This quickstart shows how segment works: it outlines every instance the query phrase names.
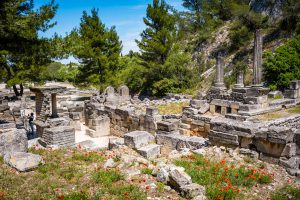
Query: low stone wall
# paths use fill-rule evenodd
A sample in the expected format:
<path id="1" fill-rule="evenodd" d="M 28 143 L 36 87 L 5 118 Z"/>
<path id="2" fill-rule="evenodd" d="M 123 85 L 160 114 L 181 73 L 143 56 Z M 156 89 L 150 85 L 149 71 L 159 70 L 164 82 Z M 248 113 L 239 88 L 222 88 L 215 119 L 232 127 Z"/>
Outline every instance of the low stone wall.
<path id="1" fill-rule="evenodd" d="M 294 116 L 282 119 L 275 120 L 270 122 L 269 123 L 270 126 L 280 126 L 278 127 L 282 126 L 298 129 L 300 129 L 300 115 L 296 116 Z"/>

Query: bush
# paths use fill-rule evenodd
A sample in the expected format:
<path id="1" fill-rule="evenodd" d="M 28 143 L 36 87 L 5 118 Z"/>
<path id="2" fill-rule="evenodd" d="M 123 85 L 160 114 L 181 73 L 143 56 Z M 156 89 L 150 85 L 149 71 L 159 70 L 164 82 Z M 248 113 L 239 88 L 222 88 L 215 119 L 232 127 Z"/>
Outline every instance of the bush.
<path id="1" fill-rule="evenodd" d="M 273 55 L 270 51 L 264 55 L 266 59 L 263 65 L 264 67 L 264 75 L 266 83 L 273 89 L 278 88 L 276 89 L 282 90 L 287 89 L 291 80 L 300 80 L 300 34 L 294 38 L 290 40 L 284 45 L 278 48 Z"/>

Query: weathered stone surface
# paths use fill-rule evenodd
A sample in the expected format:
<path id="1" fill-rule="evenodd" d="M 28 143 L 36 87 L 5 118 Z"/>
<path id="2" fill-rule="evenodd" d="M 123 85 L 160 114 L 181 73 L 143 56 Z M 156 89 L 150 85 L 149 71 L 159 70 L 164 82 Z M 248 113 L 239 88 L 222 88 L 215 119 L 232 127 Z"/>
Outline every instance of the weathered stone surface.
<path id="1" fill-rule="evenodd" d="M 199 196 L 205 196 L 205 187 L 195 183 L 191 183 L 193 184 L 186 185 L 180 188 L 181 192 L 185 197 L 191 199 L 189 198 L 193 198 Z"/>
<path id="2" fill-rule="evenodd" d="M 108 159 L 104 164 L 104 168 L 112 168 L 116 167 L 117 163 L 115 162 L 114 161 L 112 158 Z"/>
<path id="3" fill-rule="evenodd" d="M 157 122 L 157 129 L 160 131 L 165 131 L 169 132 L 177 130 L 178 126 L 178 124 L 176 123 L 174 123 L 166 121 L 159 121 L 161 122 Z"/>
<path id="4" fill-rule="evenodd" d="M 221 144 L 237 146 L 239 145 L 238 136 L 233 134 L 220 132 L 211 130 L 208 135 L 210 141 L 214 144 Z"/>
<path id="5" fill-rule="evenodd" d="M 187 148 L 192 150 L 199 149 L 205 146 L 207 146 L 207 139 L 200 137 L 192 137 L 176 134 L 163 135 L 161 134 L 156 137 L 157 144 L 161 145 L 161 153 L 164 154 L 168 154 L 173 150 L 179 150 L 182 148 Z"/>
<path id="6" fill-rule="evenodd" d="M 76 147 L 80 147 L 81 149 L 90 150 L 95 150 L 104 148 L 102 147 L 98 147 L 100 146 L 91 140 L 86 140 L 81 142 L 80 142 L 76 144 Z"/>
<path id="7" fill-rule="evenodd" d="M 201 106 L 198 113 L 200 114 L 204 114 L 210 110 L 210 105 L 207 103 L 205 103 L 205 104 Z"/>
<path id="8" fill-rule="evenodd" d="M 293 157 L 289 159 L 286 159 L 282 158 L 279 160 L 279 164 L 284 167 L 287 168 L 295 169 L 299 169 L 300 159 L 299 157 Z"/>
<path id="9" fill-rule="evenodd" d="M 167 184 L 169 180 L 169 172 L 166 168 L 162 167 L 161 167 L 158 172 L 157 175 L 157 180 L 165 184 Z"/>
<path id="10" fill-rule="evenodd" d="M 149 144 L 150 142 L 154 142 L 155 138 L 153 135 L 145 131 L 134 131 L 129 133 L 128 133 L 124 135 L 124 141 L 125 145 L 126 145 L 132 148 L 137 149 L 138 149 Z"/>
<path id="11" fill-rule="evenodd" d="M 279 162 L 279 158 L 277 158 L 267 155 L 263 153 L 260 153 L 259 159 L 266 162 L 274 164 L 278 164 Z"/>
<path id="12" fill-rule="evenodd" d="M 157 157 L 160 153 L 160 145 L 154 144 L 150 144 L 148 145 L 138 149 L 138 152 L 144 157 L 148 159 L 153 159 Z"/>
<path id="13" fill-rule="evenodd" d="M 29 153 L 21 152 L 12 152 L 14 153 L 9 153 L 4 156 L 4 162 L 10 166 L 17 169 L 18 171 L 23 172 L 28 171 L 37 167 L 41 164 L 43 164 L 42 156 Z"/>
<path id="14" fill-rule="evenodd" d="M 75 129 L 69 126 L 57 126 L 59 127 L 49 128 L 48 128 L 44 130 L 44 134 L 42 136 L 42 140 L 48 145 L 70 146 L 71 146 L 75 144 Z"/>
<path id="15" fill-rule="evenodd" d="M 109 148 L 110 150 L 114 149 L 118 149 L 120 146 L 124 145 L 124 138 L 110 138 L 109 141 Z"/>
<path id="16" fill-rule="evenodd" d="M 296 155 L 296 144 L 294 143 L 290 143 L 286 145 L 281 155 L 281 156 L 288 157 L 288 158 L 292 157 Z"/>
<path id="17" fill-rule="evenodd" d="M 28 141 L 26 133 L 26 131 L 24 130 L 14 129 L 16 130 L 11 130 L 7 132 L 0 134 L 0 155 L 3 156 L 7 153 L 12 152 L 27 152 L 28 145 Z"/>
<path id="18" fill-rule="evenodd" d="M 249 149 L 247 149 L 241 148 L 239 152 L 240 154 L 248 156 L 251 158 L 255 159 L 256 161 L 259 157 L 259 154 L 255 151 L 253 151 Z"/>
<path id="19" fill-rule="evenodd" d="M 87 134 L 94 138 L 106 136 L 110 135 L 110 118 L 108 116 L 104 115 L 102 116 L 100 116 L 95 119 L 90 119 L 89 122 L 89 128 L 93 130 L 95 131 L 87 131 L 86 134 Z"/>
<path id="20" fill-rule="evenodd" d="M 194 99 L 190 101 L 190 105 L 192 108 L 199 109 L 206 104 L 207 104 L 207 100 L 200 100 Z"/>
<path id="21" fill-rule="evenodd" d="M 192 180 L 190 176 L 184 172 L 180 171 L 176 169 L 171 171 L 169 176 L 170 180 L 169 181 L 172 186 L 177 189 L 180 190 L 180 188 L 181 188 L 192 183 Z"/>

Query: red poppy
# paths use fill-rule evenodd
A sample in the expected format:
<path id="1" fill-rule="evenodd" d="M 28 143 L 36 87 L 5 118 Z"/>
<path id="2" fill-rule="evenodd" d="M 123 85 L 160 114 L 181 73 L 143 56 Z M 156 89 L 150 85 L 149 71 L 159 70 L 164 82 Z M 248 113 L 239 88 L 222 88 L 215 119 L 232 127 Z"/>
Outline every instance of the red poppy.
<path id="1" fill-rule="evenodd" d="M 221 164 L 225 164 L 227 162 L 225 160 L 221 160 L 220 163 Z"/>
<path id="2" fill-rule="evenodd" d="M 143 182 L 146 182 L 146 179 L 143 179 Z"/>
<path id="3" fill-rule="evenodd" d="M 4 197 L 5 193 L 4 192 L 0 192 L 0 197 Z"/>
<path id="4" fill-rule="evenodd" d="M 128 196 L 128 192 L 125 192 L 124 195 L 125 196 L 127 197 Z"/>
<path id="5" fill-rule="evenodd" d="M 149 190 L 150 188 L 150 186 L 146 186 L 146 190 Z"/>
<path id="6" fill-rule="evenodd" d="M 56 197 L 59 199 L 64 199 L 64 195 L 60 195 Z"/>

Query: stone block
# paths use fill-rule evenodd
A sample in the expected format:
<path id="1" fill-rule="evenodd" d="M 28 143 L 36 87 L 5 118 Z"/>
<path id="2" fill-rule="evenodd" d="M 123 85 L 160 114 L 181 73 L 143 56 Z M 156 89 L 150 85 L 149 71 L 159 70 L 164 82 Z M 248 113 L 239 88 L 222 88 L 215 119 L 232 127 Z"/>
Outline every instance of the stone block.
<path id="1" fill-rule="evenodd" d="M 154 116 L 159 114 L 159 112 L 157 108 L 153 107 L 147 107 L 146 110 L 146 115 Z"/>
<path id="2" fill-rule="evenodd" d="M 216 106 L 214 105 L 210 105 L 209 112 L 210 110 L 211 114 L 215 114 L 216 112 Z"/>
<path id="3" fill-rule="evenodd" d="M 87 132 L 89 133 L 94 133 L 89 136 L 94 137 L 101 137 L 110 135 L 110 118 L 106 116 L 99 116 L 98 118 L 94 119 L 91 120 L 89 124 L 89 128 L 95 131 L 96 132 L 90 131 Z"/>
<path id="4" fill-rule="evenodd" d="M 237 135 L 233 135 L 228 133 L 220 132 L 212 130 L 211 130 L 208 135 L 209 140 L 214 144 L 218 145 L 221 144 L 237 146 L 239 146 L 238 136 Z"/>
<path id="5" fill-rule="evenodd" d="M 0 156 L 4 156 L 6 153 L 17 152 L 27 152 L 28 145 L 28 141 L 26 131 L 24 130 L 14 129 L 1 134 L 0 135 Z"/>
<path id="6" fill-rule="evenodd" d="M 280 158 L 279 163 L 279 165 L 284 166 L 282 167 L 293 169 L 299 169 L 300 159 L 299 157 L 293 157 L 288 159 L 282 158 Z"/>
<path id="7" fill-rule="evenodd" d="M 110 138 L 109 141 L 109 149 L 111 150 L 113 149 L 117 149 L 121 146 L 125 144 L 124 142 L 124 138 Z"/>
<path id="8" fill-rule="evenodd" d="M 9 153 L 4 156 L 4 161 L 5 163 L 21 172 L 23 172 L 31 170 L 39 166 L 39 165 L 44 163 L 44 162 L 41 156 L 29 153 L 21 152 L 12 152 L 14 153 Z"/>
<path id="9" fill-rule="evenodd" d="M 285 148 L 284 148 L 282 153 L 281 156 L 285 157 L 290 158 L 296 155 L 296 144 L 294 143 L 289 143 L 287 144 L 286 144 Z"/>
<path id="10" fill-rule="evenodd" d="M 41 138 L 45 143 L 47 145 L 69 146 L 73 146 L 75 143 L 75 130 L 73 127 L 67 126 L 58 126 L 60 127 L 48 128 L 44 129 L 44 132 Z"/>
<path id="11" fill-rule="evenodd" d="M 128 133 L 124 135 L 124 141 L 125 145 L 126 145 L 132 148 L 137 149 L 141 148 L 142 147 L 146 146 L 150 143 L 155 141 L 155 137 L 151 134 L 145 131 L 135 131 Z"/>
<path id="12" fill-rule="evenodd" d="M 148 145 L 138 149 L 138 152 L 144 157 L 148 159 L 153 159 L 157 157 L 160 153 L 160 145 L 154 144 L 150 144 Z"/>
<path id="13" fill-rule="evenodd" d="M 205 187 L 195 183 L 191 183 L 193 184 L 186 185 L 180 188 L 181 192 L 186 198 L 190 199 L 200 196 L 204 196 L 205 198 Z"/>
<path id="14" fill-rule="evenodd" d="M 300 80 L 293 80 L 295 81 L 291 81 L 290 84 L 290 88 L 291 90 L 295 90 L 300 89 Z"/>
<path id="15" fill-rule="evenodd" d="M 170 180 L 169 179 L 170 185 L 171 185 L 178 190 L 183 187 L 192 183 L 192 180 L 190 176 L 184 172 L 182 171 L 180 171 L 176 169 L 171 171 L 169 176 Z"/>
<path id="16" fill-rule="evenodd" d="M 198 113 L 200 114 L 204 114 L 210 110 L 210 105 L 207 103 L 205 103 L 205 104 L 201 106 Z"/>
<path id="17" fill-rule="evenodd" d="M 272 98 L 274 99 L 277 98 L 275 99 L 279 98 L 283 98 L 283 95 L 281 91 L 271 91 L 270 93 L 269 91 L 268 98 Z"/>
<path id="18" fill-rule="evenodd" d="M 300 89 L 294 90 L 286 89 L 284 92 L 284 96 L 285 98 L 296 99 L 300 97 Z"/>
<path id="19" fill-rule="evenodd" d="M 166 121 L 159 121 L 161 122 L 157 122 L 157 129 L 160 131 L 165 131 L 169 132 L 174 131 L 178 129 L 178 124 L 176 123 L 174 123 Z"/>
<path id="20" fill-rule="evenodd" d="M 205 100 L 200 100 L 194 99 L 190 101 L 190 105 L 192 108 L 199 109 L 205 105 L 206 103 L 207 105 L 207 101 Z"/>

